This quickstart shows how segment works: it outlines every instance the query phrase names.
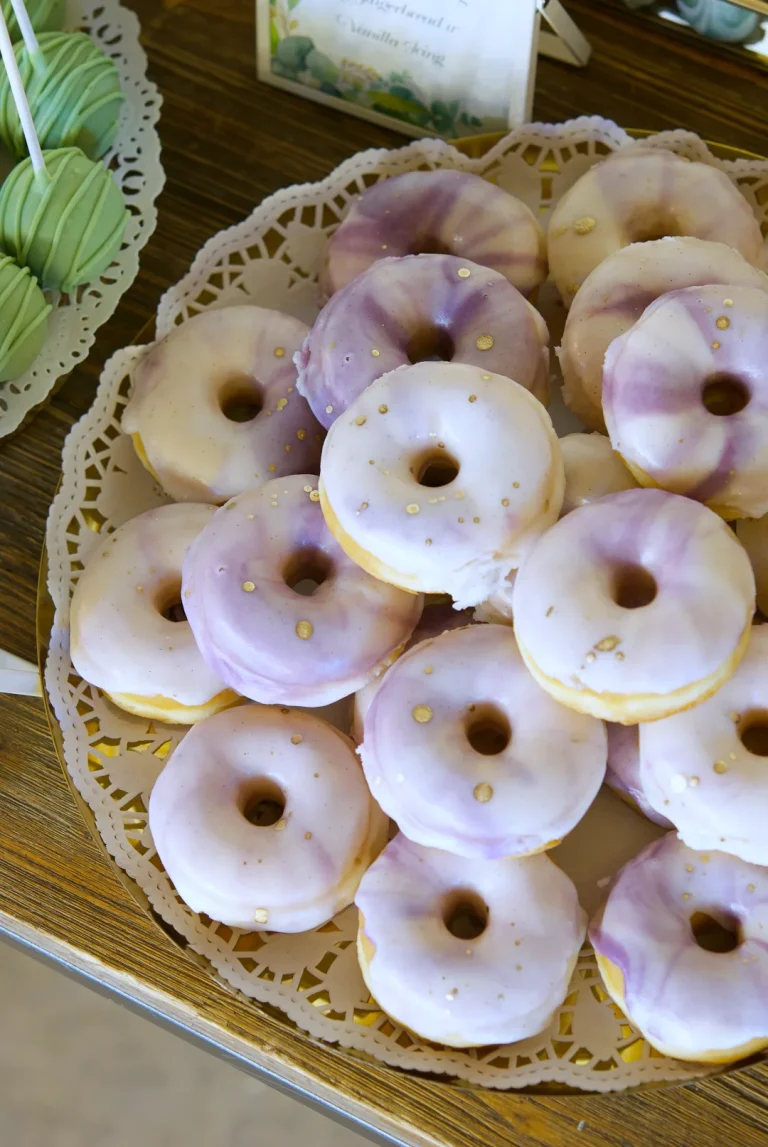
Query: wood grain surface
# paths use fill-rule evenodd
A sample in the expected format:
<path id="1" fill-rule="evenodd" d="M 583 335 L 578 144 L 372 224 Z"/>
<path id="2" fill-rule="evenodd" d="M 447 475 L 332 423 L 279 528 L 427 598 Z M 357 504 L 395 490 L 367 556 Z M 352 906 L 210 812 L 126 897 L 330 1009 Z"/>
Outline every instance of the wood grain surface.
<path id="1" fill-rule="evenodd" d="M 0 697 L 0 929 L 60 960 L 287 1087 L 297 1089 L 400 1143 L 475 1147 L 482 1145 L 625 1147 L 751 1147 L 766 1143 L 768 1132 L 768 1066 L 753 1067 L 709 1082 L 604 1097 L 483 1092 L 390 1070 L 301 1037 L 274 1011 L 238 1003 L 177 947 L 134 903 L 86 829 L 55 757 L 41 701 Z M 77 369 L 46 408 L 15 438 L 0 445 L 0 646 L 34 661 L 36 584 L 47 509 L 57 484 L 64 435 L 91 402 L 101 365 L 114 350 L 129 342 L 152 314 L 163 289 L 182 275 L 199 246 L 216 230 L 242 219 L 263 196 L 284 185 L 318 179 L 358 149 L 402 143 L 398 135 L 255 82 L 253 0 L 126 0 L 142 21 L 151 74 L 166 98 L 160 127 L 168 182 L 160 201 L 159 227 L 142 258 L 141 274 L 109 324 L 101 330 L 88 362 Z M 719 51 L 690 32 L 633 16 L 611 0 L 568 0 L 567 6 L 593 43 L 594 59 L 585 72 L 549 61 L 540 62 L 535 111 L 537 118 L 556 121 L 584 113 L 607 115 L 628 127 L 659 129 L 686 126 L 711 139 L 758 152 L 768 149 L 765 126 L 768 72 L 732 51 Z M 261 1141 L 255 1119 L 253 1143 Z"/>

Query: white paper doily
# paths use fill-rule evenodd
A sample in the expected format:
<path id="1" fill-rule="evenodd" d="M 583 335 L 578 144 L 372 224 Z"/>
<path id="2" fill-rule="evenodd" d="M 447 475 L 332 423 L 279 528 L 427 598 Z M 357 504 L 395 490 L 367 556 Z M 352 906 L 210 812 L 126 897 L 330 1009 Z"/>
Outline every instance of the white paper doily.
<path id="1" fill-rule="evenodd" d="M 156 227 L 155 201 L 163 186 L 165 178 L 160 159 L 160 143 L 156 128 L 162 100 L 155 85 L 146 78 L 147 60 L 139 41 L 140 26 L 137 17 L 116 0 L 68 0 L 67 30 L 83 30 L 116 62 L 125 99 L 114 146 L 103 159 L 120 187 L 130 213 L 121 250 L 101 278 L 79 289 L 76 295 L 61 299 L 58 291 L 45 292 L 54 309 L 49 316 L 45 343 L 40 355 L 26 373 L 15 380 L 0 385 L 0 439 L 16 431 L 28 414 L 46 399 L 57 379 L 69 373 L 88 353 L 99 327 L 113 314 L 120 299 L 133 282 L 139 270 L 139 254 Z"/>
<path id="2" fill-rule="evenodd" d="M 48 527 L 49 586 L 56 610 L 45 680 L 62 732 L 66 765 L 78 789 L 92 809 L 104 843 L 115 860 L 143 889 L 157 912 L 230 984 L 254 999 L 276 1005 L 301 1028 L 323 1040 L 368 1053 L 389 1064 L 453 1076 L 480 1085 L 507 1089 L 551 1080 L 594 1091 L 621 1089 L 644 1082 L 696 1078 L 708 1070 L 670 1060 L 653 1051 L 605 994 L 590 949 L 583 951 L 567 998 L 548 1031 L 535 1038 L 507 1046 L 456 1052 L 417 1039 L 392 1022 L 368 996 L 356 963 L 355 946 L 356 912 L 350 908 L 324 927 L 300 936 L 242 933 L 192 913 L 176 895 L 157 858 L 147 828 L 148 795 L 161 767 L 185 730 L 138 719 L 120 711 L 76 675 L 69 659 L 67 623 L 71 590 L 90 551 L 102 535 L 147 508 L 167 500 L 140 464 L 129 439 L 120 432 L 120 419 L 131 385 L 131 370 L 147 348 L 131 347 L 117 353 L 105 368 L 94 406 L 72 431 L 64 449 L 62 486 L 51 510 Z M 615 124 L 594 117 L 556 126 L 534 125 L 509 135 L 482 159 L 472 161 L 439 140 L 420 141 L 393 151 L 370 151 L 351 158 L 321 183 L 288 188 L 263 201 L 246 221 L 213 237 L 199 253 L 186 277 L 162 298 L 158 318 L 159 336 L 203 308 L 250 301 L 285 310 L 311 323 L 318 307 L 317 277 L 328 232 L 337 224 L 352 196 L 381 177 L 421 167 L 452 166 L 482 174 L 522 198 L 541 216 L 584 170 L 612 150 L 632 142 Z M 589 814 L 554 854 L 576 881 L 586 910 L 593 911 L 612 872 L 660 831 L 604 789 Z M 676 131 L 651 138 L 644 146 L 666 146 L 724 169 L 740 185 L 766 227 L 768 220 L 768 162 L 716 160 L 697 137 Z M 556 345 L 564 311 L 546 288 L 539 297 Z M 577 426 L 556 398 L 552 411 L 561 432 Z"/>

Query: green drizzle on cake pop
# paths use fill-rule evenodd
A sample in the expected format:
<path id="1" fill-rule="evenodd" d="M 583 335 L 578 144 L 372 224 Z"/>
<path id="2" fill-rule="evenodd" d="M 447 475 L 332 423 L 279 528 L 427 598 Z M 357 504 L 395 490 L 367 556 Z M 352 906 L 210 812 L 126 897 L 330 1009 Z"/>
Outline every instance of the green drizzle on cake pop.
<path id="1" fill-rule="evenodd" d="M 105 271 L 120 249 L 128 216 L 120 190 L 109 172 L 100 163 L 91 161 L 77 148 L 62 148 L 43 153 L 46 170 L 36 176 L 29 158 L 22 161 L 10 173 L 0 191 L 0 248 L 31 269 L 43 287 L 72 293 L 78 286 L 97 278 Z"/>
<path id="2" fill-rule="evenodd" d="M 40 143 L 42 148 L 79 147 L 93 160 L 102 156 L 114 142 L 123 97 L 116 65 L 87 35 L 80 33 L 48 32 L 38 36 L 39 51 L 31 54 L 22 41 L 15 45 L 15 54 Z M 7 74 L 4 69 L 0 75 L 0 137 L 18 159 L 28 153 L 21 123 L 15 104 Z"/>
<path id="3" fill-rule="evenodd" d="M 66 20 L 66 0 L 26 0 L 26 8 L 33 29 L 36 33 L 59 30 L 63 28 Z M 11 40 L 15 42 L 21 39 L 21 33 L 12 8 L 11 0 L 2 0 L 2 9 L 8 28 Z"/>
<path id="4" fill-rule="evenodd" d="M 9 256 L 0 256 L 0 381 L 4 382 L 18 378 L 27 371 L 41 351 L 46 333 L 48 315 L 51 310 L 37 282 L 28 269 L 19 267 Z"/>

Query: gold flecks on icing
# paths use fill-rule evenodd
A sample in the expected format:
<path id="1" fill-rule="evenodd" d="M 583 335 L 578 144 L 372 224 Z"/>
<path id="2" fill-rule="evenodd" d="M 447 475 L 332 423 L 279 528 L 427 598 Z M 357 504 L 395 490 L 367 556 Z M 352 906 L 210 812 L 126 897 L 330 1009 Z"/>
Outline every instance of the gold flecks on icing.
<path id="1" fill-rule="evenodd" d="M 491 378 L 491 374 L 489 373 L 483 373 L 480 378 L 484 381 L 489 381 Z"/>
<path id="2" fill-rule="evenodd" d="M 428 723 L 433 718 L 433 711 L 428 705 L 417 705 L 412 711 L 412 718 L 418 723 Z"/>
<path id="3" fill-rule="evenodd" d="M 718 759 L 713 766 L 714 772 L 720 775 L 725 774 L 729 768 L 728 764 L 724 761 Z"/>
<path id="4" fill-rule="evenodd" d="M 419 505 L 415 503 L 411 503 L 406 506 L 406 511 L 409 515 L 413 515 L 419 513 L 420 509 Z"/>
<path id="5" fill-rule="evenodd" d="M 520 488 L 520 482 L 518 481 L 513 481 L 513 488 L 518 489 Z"/>
<path id="6" fill-rule="evenodd" d="M 372 347 L 371 354 L 374 357 L 379 357 L 380 355 L 380 350 L 373 348 Z"/>
<path id="7" fill-rule="evenodd" d="M 254 913 L 254 922 L 263 925 L 267 924 L 268 920 L 268 911 L 264 908 L 257 908 Z"/>
<path id="8" fill-rule="evenodd" d="M 287 453 L 291 451 L 291 445 L 287 443 L 284 447 L 284 451 Z"/>
<path id="9" fill-rule="evenodd" d="M 501 502 L 502 506 L 508 507 L 510 503 L 508 498 L 502 498 Z"/>
<path id="10" fill-rule="evenodd" d="M 360 415 L 355 418 L 355 425 L 360 426 L 364 425 L 367 420 L 366 416 Z"/>
<path id="11" fill-rule="evenodd" d="M 326 406 L 325 411 L 329 414 L 333 412 L 333 406 L 330 404 Z"/>
<path id="12" fill-rule="evenodd" d="M 313 635 L 313 625 L 307 620 L 301 620 L 296 624 L 295 631 L 298 637 L 303 640 L 308 640 Z"/>
<path id="13" fill-rule="evenodd" d="M 615 659 L 618 661 L 622 661 L 625 659 L 625 655 L 622 651 L 617 651 L 615 654 Z"/>
<path id="14" fill-rule="evenodd" d="M 388 406 L 385 404 L 380 404 L 378 408 L 378 412 L 381 414 L 386 414 L 388 411 Z"/>
<path id="15" fill-rule="evenodd" d="M 281 346 L 274 347 L 274 356 L 277 358 L 281 358 L 285 356 L 285 348 Z"/>
<path id="16" fill-rule="evenodd" d="M 136 587 L 136 589 L 138 593 L 142 593 L 144 591 L 144 587 L 140 585 Z"/>
<path id="17" fill-rule="evenodd" d="M 473 792 L 474 799 L 480 803 L 487 803 L 493 796 L 494 791 L 491 785 L 486 782 L 481 782 L 474 787 Z"/>
<path id="18" fill-rule="evenodd" d="M 721 348 L 721 344 L 718 340 L 714 340 L 711 345 L 712 349 L 716 350 Z"/>
<path id="19" fill-rule="evenodd" d="M 313 488 L 310 484 L 305 484 L 303 488 L 304 492 L 308 493 L 312 493 L 311 492 Z"/>
<path id="20" fill-rule="evenodd" d="M 687 901 L 691 899 L 691 893 L 689 892 L 684 892 L 682 898 Z"/>
<path id="21" fill-rule="evenodd" d="M 276 468 L 275 464 L 270 464 L 268 468 L 271 473 L 275 473 Z"/>
<path id="22" fill-rule="evenodd" d="M 574 232 L 580 236 L 584 236 L 590 234 L 595 228 L 597 224 L 595 218 L 587 215 L 576 220 L 573 225 Z"/>
<path id="23" fill-rule="evenodd" d="M 695 787 L 699 785 L 700 781 L 699 777 L 694 775 L 690 777 L 688 782 L 691 787 Z"/>
<path id="24" fill-rule="evenodd" d="M 286 818 L 282 818 L 274 824 L 274 831 L 278 832 L 282 832 L 286 828 L 287 822 Z"/>
<path id="25" fill-rule="evenodd" d="M 458 269 L 457 273 L 459 277 L 465 279 L 470 277 L 471 273 L 470 268 L 463 267 Z"/>
<path id="26" fill-rule="evenodd" d="M 303 739 L 302 735 L 298 734 L 291 735 L 291 742 L 293 745 L 297 745 L 301 743 Z"/>
<path id="27" fill-rule="evenodd" d="M 730 326 L 730 319 L 724 315 L 717 318 L 715 325 L 720 330 L 727 330 Z"/>
<path id="28" fill-rule="evenodd" d="M 431 538 L 427 538 L 426 540 L 425 538 L 425 545 L 430 546 L 434 543 L 433 542 Z"/>
<path id="29" fill-rule="evenodd" d="M 313 489 L 310 494 L 310 500 L 317 503 L 320 499 L 319 489 Z"/>
<path id="30" fill-rule="evenodd" d="M 457 519 L 458 523 L 463 524 L 464 522 L 464 518 L 462 517 L 460 517 Z"/>
<path id="31" fill-rule="evenodd" d="M 243 591 L 247 593 L 251 593 L 255 591 L 255 582 L 248 580 L 242 583 L 242 587 Z"/>
<path id="32" fill-rule="evenodd" d="M 756 887 L 753 883 L 749 883 L 747 886 L 747 891 L 750 893 L 754 893 L 756 888 Z"/>
<path id="33" fill-rule="evenodd" d="M 490 350 L 494 345 L 494 339 L 492 335 L 488 334 L 481 334 L 476 340 L 476 346 L 478 350 L 483 351 Z"/>
<path id="34" fill-rule="evenodd" d="M 585 659 L 587 663 L 594 663 L 596 659 L 596 654 L 590 650 L 586 655 Z"/>
<path id="35" fill-rule="evenodd" d="M 469 403 L 473 403 L 477 401 L 477 395 L 473 394 L 471 394 L 468 399 Z"/>
<path id="36" fill-rule="evenodd" d="M 312 835 L 311 831 L 307 831 L 305 834 L 305 840 L 309 841 L 312 837 Z"/>
<path id="37" fill-rule="evenodd" d="M 610 635 L 597 642 L 594 647 L 599 652 L 611 652 L 621 643 L 621 639 L 618 636 Z"/>
<path id="38" fill-rule="evenodd" d="M 296 433 L 297 440 L 303 441 L 306 437 L 306 430 L 302 428 L 299 428 Z"/>
<path id="39" fill-rule="evenodd" d="M 433 668 L 430 664 L 430 666 L 426 666 L 424 669 L 424 674 L 428 675 L 432 674 L 433 670 Z"/>
<path id="40" fill-rule="evenodd" d="M 479 516 L 475 516 L 473 519 L 474 524 L 479 524 L 480 522 L 480 518 Z"/>

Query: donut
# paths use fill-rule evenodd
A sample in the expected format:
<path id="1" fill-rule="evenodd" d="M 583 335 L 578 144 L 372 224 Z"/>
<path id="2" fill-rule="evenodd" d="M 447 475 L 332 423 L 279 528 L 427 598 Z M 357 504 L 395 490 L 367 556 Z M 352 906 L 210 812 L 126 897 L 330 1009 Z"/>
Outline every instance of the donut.
<path id="1" fill-rule="evenodd" d="M 655 1049 L 680 1060 L 728 1064 L 768 1047 L 768 871 L 720 852 L 702 853 L 689 849 L 670 832 L 644 849 L 622 869 L 589 933 L 605 987 L 615 1002 Z"/>
<path id="2" fill-rule="evenodd" d="M 567 404 L 590 429 L 603 430 L 602 389 L 604 359 L 610 343 L 633 326 L 648 306 L 661 295 L 677 289 L 708 284 L 739 285 L 768 289 L 768 279 L 763 272 L 750 265 L 739 253 L 722 244 L 691 238 L 666 238 L 624 247 L 609 257 L 590 274 L 579 291 L 568 314 L 558 354 L 564 380 L 563 395 Z"/>
<path id="3" fill-rule="evenodd" d="M 755 288 L 712 285 L 675 291 L 654 301 L 630 330 L 610 344 L 604 364 L 603 407 L 612 444 L 641 485 L 659 487 L 703 502 L 726 519 L 763 516 L 768 508 L 768 292 Z"/>
<path id="4" fill-rule="evenodd" d="M 324 434 L 297 388 L 293 359 L 309 329 L 292 316 L 250 305 L 210 309 L 187 320 L 152 347 L 136 368 L 133 391 L 122 417 L 122 429 L 132 437 L 140 460 L 175 500 L 221 503 L 251 487 L 285 475 L 317 471 Z"/>
<path id="5" fill-rule="evenodd" d="M 650 804 L 668 818 L 686 844 L 695 849 L 720 849 L 751 863 L 768 865 L 768 772 L 765 759 L 768 754 L 768 626 L 753 626 L 745 656 L 729 681 L 711 699 L 691 710 L 641 728 L 640 736 L 640 779 Z"/>
<path id="6" fill-rule="evenodd" d="M 536 542 L 517 575 L 513 596 L 515 631 L 522 656 L 537 681 L 561 703 L 609 721 L 629 724 L 660 719 L 702 702 L 729 679 L 744 654 L 754 611 L 754 578 L 746 554 L 722 519 L 699 503 L 660 490 L 638 489 L 614 494 L 570 512 Z"/>
<path id="7" fill-rule="evenodd" d="M 347 557 L 326 528 L 319 502 L 316 477 L 294 474 L 246 492 L 219 509 L 191 547 L 183 568 L 183 603 L 205 663 L 241 694 L 264 704 L 299 704 L 312 707 L 327 705 L 355 691 L 384 669 L 399 653 L 419 620 L 423 604 L 422 596 L 409 594 L 373 578 Z"/>
<path id="8" fill-rule="evenodd" d="M 756 582 L 757 605 L 763 616 L 768 617 L 768 516 L 757 520 L 743 519 L 736 522 L 735 528 L 738 539 L 745 549 L 751 562 Z"/>
<path id="9" fill-rule="evenodd" d="M 535 536 L 556 520 L 562 502 L 564 483 L 562 458 L 549 415 L 529 391 L 508 379 L 465 364 L 425 362 L 384 375 L 362 392 L 329 430 L 321 459 L 320 498 L 329 530 L 354 561 L 379 579 L 412 591 L 450 594 L 459 609 L 478 604 L 502 584 L 510 568 L 516 567 Z"/>
<path id="10" fill-rule="evenodd" d="M 474 622 L 507 625 L 511 626 L 513 622 L 512 599 L 517 570 L 511 570 L 497 590 L 475 608 L 473 612 Z"/>
<path id="11" fill-rule="evenodd" d="M 388 822 L 369 794 L 350 741 L 334 727 L 314 715 L 288 708 L 247 705 L 218 715 L 196 726 L 175 749 L 152 790 L 149 806 L 150 831 L 160 860 L 180 897 L 195 912 L 201 912 L 222 923 L 249 931 L 300 932 L 320 926 L 351 903 L 362 874 L 387 841 Z"/>
<path id="12" fill-rule="evenodd" d="M 428 638 L 436 637 L 444 632 L 469 625 L 474 622 L 472 609 L 458 610 L 454 609 L 451 600 L 445 595 L 435 595 L 426 599 L 420 620 L 405 646 L 404 652 Z M 352 739 L 358 744 L 363 740 L 364 721 L 374 697 L 384 677 L 383 672 L 354 694 L 351 730 Z"/>
<path id="13" fill-rule="evenodd" d="M 669 820 L 650 805 L 640 780 L 639 726 L 633 725 L 627 726 L 610 722 L 606 724 L 608 759 L 605 780 L 607 785 L 627 802 L 653 822 L 665 828 L 673 827 Z"/>
<path id="14" fill-rule="evenodd" d="M 561 512 L 562 516 L 582 505 L 589 504 L 606 495 L 637 487 L 637 483 L 618 454 L 614 451 L 608 438 L 598 433 L 583 433 L 575 432 L 559 438 L 565 471 L 565 493 Z"/>
<path id="15" fill-rule="evenodd" d="M 519 654 L 512 629 L 503 625 L 478 625 L 449 632 L 416 645 L 390 669 L 376 693 L 366 719 L 364 742 L 359 750 L 366 778 L 378 803 L 397 823 L 402 833 L 423 846 L 478 860 L 528 855 L 554 846 L 582 819 L 603 782 L 606 765 L 606 735 L 603 723 L 558 704 L 530 676 Z"/>
<path id="16" fill-rule="evenodd" d="M 565 997 L 585 933 L 586 919 L 572 881 L 545 855 L 489 861 L 468 859 L 415 844 L 399 834 L 365 873 L 355 897 L 360 912 L 358 955 L 363 976 L 373 998 L 394 1020 L 426 1039 L 453 1047 L 501 1044 L 533 1036 L 546 1029 Z"/>
<path id="17" fill-rule="evenodd" d="M 548 401 L 549 335 L 543 318 L 500 273 L 449 255 L 421 255 L 378 261 L 326 304 L 296 357 L 299 391 L 305 396 L 319 422 L 328 428 L 359 394 L 377 378 L 394 369 L 433 357 L 473 365 L 514 379 L 544 402 Z"/>
<path id="18" fill-rule="evenodd" d="M 534 290 L 547 276 L 546 244 L 543 232 L 531 210 L 521 201 L 479 176 L 456 170 L 412 171 L 379 181 L 354 201 L 350 210 L 330 239 L 322 281 L 327 296 L 341 289 L 381 258 L 427 253 L 450 254 L 496 270 L 525 295 Z"/>
<path id="19" fill-rule="evenodd" d="M 764 252 L 760 225 L 749 203 L 724 171 L 707 164 L 690 161 L 666 149 L 626 149 L 591 167 L 560 199 L 550 217 L 547 240 L 550 272 L 567 307 L 591 272 L 618 250 L 634 243 L 683 236 L 716 241 L 736 250 L 754 267 L 763 267 Z"/>
<path id="20" fill-rule="evenodd" d="M 74 590 L 70 612 L 70 651 L 74 667 L 83 679 L 105 692 L 121 708 L 139 716 L 177 724 L 192 724 L 236 702 L 238 698 L 203 660 L 180 604 L 182 563 L 188 547 L 211 520 L 215 509 L 208 505 L 182 504 L 161 506 L 135 517 L 104 538 L 89 558 Z"/>

